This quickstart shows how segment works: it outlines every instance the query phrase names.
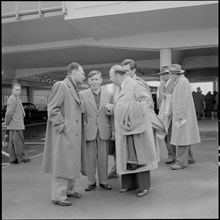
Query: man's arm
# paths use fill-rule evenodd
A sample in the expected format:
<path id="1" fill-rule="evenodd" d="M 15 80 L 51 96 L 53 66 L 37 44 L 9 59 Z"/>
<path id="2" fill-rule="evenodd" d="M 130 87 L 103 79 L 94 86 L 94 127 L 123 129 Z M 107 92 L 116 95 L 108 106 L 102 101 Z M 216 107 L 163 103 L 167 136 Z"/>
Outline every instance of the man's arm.
<path id="1" fill-rule="evenodd" d="M 16 105 L 17 105 L 17 101 L 15 99 L 11 98 L 8 100 L 7 107 L 7 108 L 5 116 L 5 122 L 7 126 L 10 122 L 15 111 Z"/>
<path id="2" fill-rule="evenodd" d="M 145 92 L 145 97 L 146 103 L 148 106 L 148 107 L 153 109 L 154 107 L 154 103 L 152 98 L 152 94 L 151 94 L 149 86 L 143 79 L 139 78 L 137 78 L 136 81 L 137 82 L 139 86 L 143 87 Z"/>
<path id="3" fill-rule="evenodd" d="M 60 82 L 57 83 L 56 82 L 52 88 L 50 99 L 48 106 L 48 119 L 56 129 L 58 132 L 59 133 L 63 131 L 64 127 L 65 119 L 63 115 L 61 113 L 61 108 L 63 104 L 64 98 L 64 89 L 62 84 Z"/>

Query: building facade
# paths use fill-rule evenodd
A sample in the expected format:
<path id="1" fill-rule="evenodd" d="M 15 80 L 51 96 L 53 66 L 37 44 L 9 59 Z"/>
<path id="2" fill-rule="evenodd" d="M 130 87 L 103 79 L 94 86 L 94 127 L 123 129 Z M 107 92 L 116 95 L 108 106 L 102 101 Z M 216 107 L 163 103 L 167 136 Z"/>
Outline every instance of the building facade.
<path id="1" fill-rule="evenodd" d="M 185 72 L 186 77 L 192 82 L 213 82 L 214 90 L 218 91 L 218 1 L 84 1 L 41 1 L 2 1 L 2 107 L 9 96 L 12 82 L 19 82 L 22 86 L 22 101 L 29 102 L 47 104 L 48 99 L 53 83 L 64 78 L 66 73 L 65 68 L 71 61 L 79 62 L 85 70 L 86 74 L 93 69 L 98 69 L 103 73 L 104 83 L 109 83 L 108 71 L 112 65 L 121 63 L 126 58 L 134 59 L 138 66 L 138 74 L 147 81 L 159 80 L 157 73 L 162 66 L 177 63 L 181 65 Z M 87 88 L 86 81 L 83 88 Z"/>

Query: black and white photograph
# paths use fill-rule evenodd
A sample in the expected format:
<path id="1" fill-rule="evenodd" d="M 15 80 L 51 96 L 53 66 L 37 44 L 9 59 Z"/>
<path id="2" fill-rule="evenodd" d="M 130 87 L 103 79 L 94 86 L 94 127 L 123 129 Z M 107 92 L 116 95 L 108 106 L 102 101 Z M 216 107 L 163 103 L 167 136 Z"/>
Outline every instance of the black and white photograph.
<path id="1" fill-rule="evenodd" d="M 2 69 L 1 79 L 2 179 L 2 219 L 167 219 L 219 219 L 219 187 L 220 145 L 218 135 L 219 117 L 218 38 L 218 15 L 219 1 L 1 1 Z"/>

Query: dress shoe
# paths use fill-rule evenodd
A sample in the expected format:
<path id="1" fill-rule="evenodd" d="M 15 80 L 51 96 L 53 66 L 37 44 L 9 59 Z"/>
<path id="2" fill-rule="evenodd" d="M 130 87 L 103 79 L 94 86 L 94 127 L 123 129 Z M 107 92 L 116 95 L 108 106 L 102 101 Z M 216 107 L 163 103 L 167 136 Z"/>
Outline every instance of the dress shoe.
<path id="1" fill-rule="evenodd" d="M 140 191 L 138 192 L 137 197 L 142 197 L 148 194 L 149 190 L 145 189 L 146 190 Z"/>
<path id="2" fill-rule="evenodd" d="M 171 167 L 172 170 L 178 170 L 183 169 L 187 166 L 184 166 L 179 164 L 175 164 L 172 166 Z"/>
<path id="3" fill-rule="evenodd" d="M 94 184 L 88 185 L 86 189 L 85 187 L 85 191 L 90 191 L 95 189 L 96 187 L 96 183 Z"/>
<path id="4" fill-rule="evenodd" d="M 100 187 L 106 190 L 111 190 L 112 188 L 110 184 L 108 183 L 106 184 L 99 184 Z"/>
<path id="5" fill-rule="evenodd" d="M 175 159 L 171 158 L 167 158 L 165 162 L 165 164 L 170 164 L 175 162 Z"/>
<path id="6" fill-rule="evenodd" d="M 114 172 L 110 172 L 108 175 L 108 179 L 118 178 L 118 174 L 117 174 Z"/>
<path id="7" fill-rule="evenodd" d="M 68 199 L 64 199 L 66 200 L 52 201 L 54 204 L 57 204 L 61 206 L 68 206 L 72 205 L 72 201 Z"/>
<path id="8" fill-rule="evenodd" d="M 120 193 L 122 193 L 135 190 L 138 188 L 121 188 L 120 191 Z"/>
<path id="9" fill-rule="evenodd" d="M 67 198 L 68 197 L 81 198 L 81 194 L 77 192 L 74 192 L 67 194 Z"/>
<path id="10" fill-rule="evenodd" d="M 10 164 L 19 164 L 19 163 L 17 159 L 15 160 L 10 162 Z"/>
<path id="11" fill-rule="evenodd" d="M 189 159 L 188 164 L 195 164 L 197 162 L 194 160 L 190 160 Z"/>
<path id="12" fill-rule="evenodd" d="M 20 161 L 21 162 L 26 163 L 31 161 L 31 159 L 29 158 L 25 158 Z"/>

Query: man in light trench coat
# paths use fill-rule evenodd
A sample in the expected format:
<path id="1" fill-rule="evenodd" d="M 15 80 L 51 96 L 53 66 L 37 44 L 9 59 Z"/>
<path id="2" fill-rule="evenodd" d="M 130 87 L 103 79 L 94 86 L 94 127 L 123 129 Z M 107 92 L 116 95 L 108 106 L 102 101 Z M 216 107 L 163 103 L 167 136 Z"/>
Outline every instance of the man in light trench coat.
<path id="1" fill-rule="evenodd" d="M 67 66 L 67 76 L 63 81 L 59 81 L 54 84 L 52 88 L 50 99 L 48 106 L 48 118 L 44 151 L 43 162 L 43 172 L 52 172 L 52 182 L 51 199 L 53 203 L 63 206 L 69 206 L 73 202 L 66 197 L 72 197 L 79 198 L 81 197 L 80 193 L 76 192 L 74 188 L 75 183 L 75 179 L 80 177 L 81 167 L 81 141 L 82 119 L 83 106 L 78 93 L 78 86 L 82 83 L 85 78 L 85 74 L 82 67 L 77 63 L 73 62 Z"/>
<path id="2" fill-rule="evenodd" d="M 182 70 L 180 65 L 176 64 L 171 64 L 169 71 L 173 80 L 176 81 L 176 85 L 173 91 L 171 100 L 172 112 L 172 127 L 171 140 L 171 144 L 177 146 L 176 163 L 170 167 L 172 168 L 170 169 L 177 170 L 185 168 L 189 164 L 195 164 L 195 159 L 191 147 L 192 144 L 201 143 L 200 137 L 196 115 L 190 84 L 187 78 L 183 74 L 185 70 Z"/>
<path id="3" fill-rule="evenodd" d="M 122 184 L 120 192 L 125 192 L 138 189 L 137 197 L 141 197 L 147 195 L 151 184 L 150 179 L 150 170 L 156 169 L 158 166 L 158 162 L 152 126 L 148 113 L 149 109 L 147 104 L 148 92 L 146 88 L 142 86 L 136 81 L 126 74 L 126 70 L 120 65 L 114 65 L 110 70 L 109 75 L 112 82 L 119 87 L 115 95 L 114 101 L 114 105 L 110 104 L 106 105 L 110 115 L 114 113 L 115 121 L 116 156 L 116 160 L 117 172 L 121 177 Z M 132 120 L 123 119 L 126 115 L 126 105 L 131 112 Z M 125 127 L 131 125 L 132 129 L 124 129 L 123 122 L 126 121 L 128 122 Z M 139 111 L 139 117 L 137 122 L 135 119 L 137 115 L 135 109 Z M 128 156 L 128 151 L 132 153 Z M 131 110 L 129 106 L 132 106 Z M 135 132 L 139 132 L 136 135 Z"/>
<path id="4" fill-rule="evenodd" d="M 167 150 L 168 154 L 168 158 L 165 161 L 166 164 L 170 164 L 175 162 L 176 156 L 176 146 L 170 144 L 171 136 L 172 125 L 171 120 L 171 110 L 171 95 L 175 86 L 176 81 L 175 83 L 170 77 L 169 70 L 169 66 L 163 66 L 158 74 L 160 75 L 161 82 L 158 88 L 158 93 L 157 102 L 159 110 L 159 112 L 158 117 L 162 119 L 166 128 L 168 133 L 167 134 L 165 138 L 165 143 Z"/>

